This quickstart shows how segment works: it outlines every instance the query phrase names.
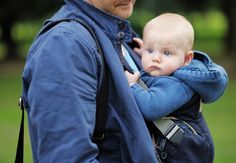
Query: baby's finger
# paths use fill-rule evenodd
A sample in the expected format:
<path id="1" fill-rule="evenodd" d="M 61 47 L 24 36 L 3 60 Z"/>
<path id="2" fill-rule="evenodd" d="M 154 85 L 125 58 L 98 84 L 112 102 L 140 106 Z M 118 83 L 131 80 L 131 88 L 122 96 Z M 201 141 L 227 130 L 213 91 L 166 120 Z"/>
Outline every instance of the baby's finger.
<path id="1" fill-rule="evenodd" d="M 142 39 L 138 38 L 133 38 L 133 42 L 134 40 L 138 45 L 140 49 L 143 45 L 143 43 Z"/>
<path id="2" fill-rule="evenodd" d="M 133 48 L 134 52 L 138 54 L 138 56 L 141 56 L 142 52 L 140 48 L 134 48 L 134 50 Z"/>

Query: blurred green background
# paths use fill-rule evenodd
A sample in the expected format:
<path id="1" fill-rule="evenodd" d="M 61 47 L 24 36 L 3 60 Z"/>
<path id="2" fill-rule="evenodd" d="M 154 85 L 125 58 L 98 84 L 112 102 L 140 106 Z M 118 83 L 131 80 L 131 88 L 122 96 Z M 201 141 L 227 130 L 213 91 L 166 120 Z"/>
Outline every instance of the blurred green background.
<path id="1" fill-rule="evenodd" d="M 234 7 L 235 5 L 232 0 L 225 1 L 221 0 L 160 0 L 149 0 L 148 3 L 141 0 L 137 0 L 135 9 L 130 21 L 137 33 L 142 37 L 142 28 L 147 21 L 159 14 L 165 12 L 175 12 L 184 15 L 193 25 L 196 37 L 195 42 L 194 49 L 203 51 L 209 54 L 215 62 L 223 66 L 229 74 L 229 84 L 223 96 L 216 102 L 211 104 L 203 105 L 203 111 L 214 139 L 215 147 L 215 163 L 232 163 L 236 162 L 236 158 L 235 151 L 236 141 L 234 137 L 236 130 L 235 126 L 236 122 L 236 99 L 236 78 L 235 74 L 236 70 L 236 66 L 235 62 L 236 56 L 236 15 Z M 10 163 L 14 162 L 19 129 L 20 123 L 21 113 L 17 105 L 18 99 L 21 94 L 22 87 L 21 79 L 21 75 L 28 49 L 34 37 L 37 33 L 45 19 L 50 17 L 54 11 L 58 8 L 63 1 L 53 0 L 39 0 L 35 2 L 24 0 L 23 2 L 14 0 L 10 1 L 2 0 L 0 3 L 0 92 L 0 147 L 0 163 Z M 32 163 L 31 152 L 28 133 L 26 129 L 25 134 L 25 163 Z M 27 129 L 27 122 L 25 126 Z M 31 5 L 26 5 L 28 3 Z"/>

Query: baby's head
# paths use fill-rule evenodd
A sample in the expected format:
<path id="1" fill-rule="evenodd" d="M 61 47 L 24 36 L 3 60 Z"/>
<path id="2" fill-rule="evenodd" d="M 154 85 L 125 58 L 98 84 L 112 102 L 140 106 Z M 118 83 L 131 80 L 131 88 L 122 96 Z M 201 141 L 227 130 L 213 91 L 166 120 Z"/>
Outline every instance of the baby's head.
<path id="1" fill-rule="evenodd" d="M 169 75 L 179 68 L 191 62 L 193 55 L 192 49 L 194 40 L 194 31 L 192 26 L 190 22 L 184 17 L 180 15 L 176 14 L 169 13 L 165 13 L 153 19 L 146 24 L 143 33 L 143 37 L 144 45 L 142 49 L 142 63 L 144 70 L 152 76 Z"/>

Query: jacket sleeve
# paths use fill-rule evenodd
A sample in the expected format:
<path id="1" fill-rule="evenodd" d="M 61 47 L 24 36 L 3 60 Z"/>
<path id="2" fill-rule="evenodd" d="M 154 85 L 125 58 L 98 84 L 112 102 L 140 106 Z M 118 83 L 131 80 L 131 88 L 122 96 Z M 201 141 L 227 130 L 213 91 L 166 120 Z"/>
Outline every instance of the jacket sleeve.
<path id="1" fill-rule="evenodd" d="M 158 80 L 153 77 L 145 78 L 144 82 L 149 84 L 148 85 L 148 90 L 143 89 L 142 87 L 137 84 L 135 84 L 131 86 L 133 94 L 139 107 L 142 114 L 146 120 L 154 121 L 169 114 L 177 109 L 191 99 L 192 96 L 194 92 L 193 91 L 190 87 L 183 82 L 179 80 L 176 78 L 168 76 L 164 76 L 162 77 L 158 77 Z"/>
<path id="2" fill-rule="evenodd" d="M 97 68 L 98 64 L 95 58 L 97 54 L 95 51 L 96 47 L 92 38 L 88 39 L 89 34 L 85 29 L 81 29 L 81 35 L 76 35 L 68 30 L 58 27 L 42 39 L 38 44 L 37 48 L 33 49 L 32 55 L 28 59 L 24 76 L 29 85 L 27 97 L 29 106 L 29 129 L 31 134 L 33 150 L 37 149 L 37 153 L 34 153 L 38 158 L 37 162 L 97 162 L 96 159 L 98 152 L 97 146 L 91 140 L 95 123 L 97 79 Z"/>
<path id="3" fill-rule="evenodd" d="M 185 66 L 176 71 L 173 75 L 174 76 L 180 79 L 186 83 L 187 84 L 202 97 L 202 102 L 207 103 L 213 102 L 220 98 L 223 94 L 228 83 L 228 77 L 226 72 L 222 66 L 218 65 L 212 61 L 208 55 L 204 53 L 199 51 L 195 51 L 194 54 L 194 60 L 187 66 Z"/>

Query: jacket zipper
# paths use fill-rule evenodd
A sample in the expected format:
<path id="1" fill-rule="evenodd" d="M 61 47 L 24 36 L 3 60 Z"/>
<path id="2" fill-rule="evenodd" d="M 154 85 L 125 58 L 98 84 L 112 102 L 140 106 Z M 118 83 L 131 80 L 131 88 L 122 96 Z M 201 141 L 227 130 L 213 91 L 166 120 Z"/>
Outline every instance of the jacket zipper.
<path id="1" fill-rule="evenodd" d="M 121 41 L 122 40 L 118 41 L 118 45 L 119 57 L 122 65 L 124 66 L 124 57 L 122 53 L 122 46 L 121 48 L 122 44 Z"/>

